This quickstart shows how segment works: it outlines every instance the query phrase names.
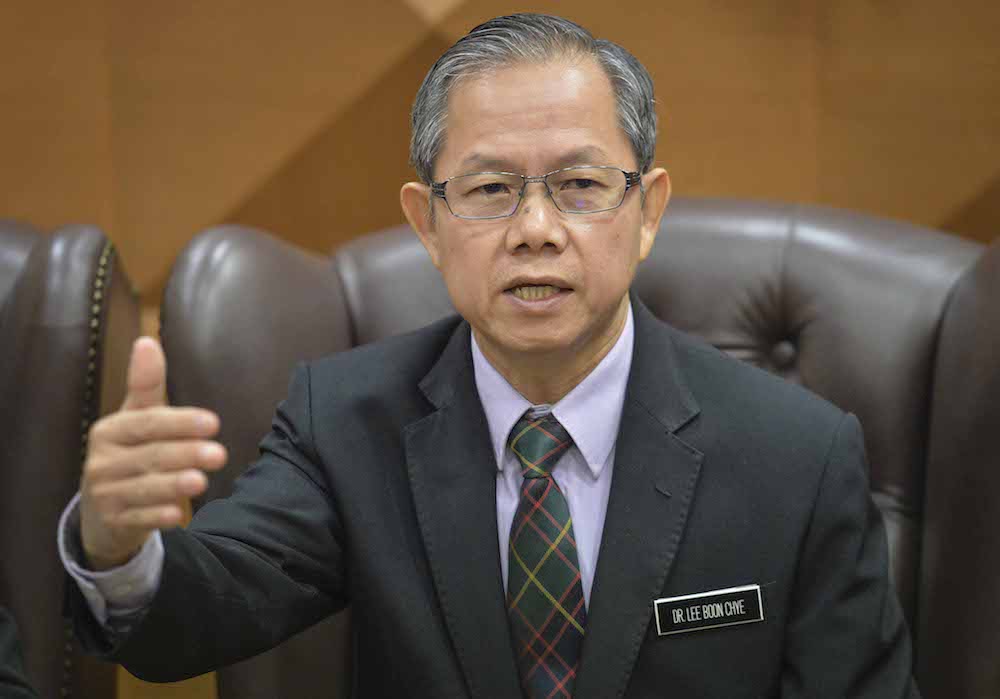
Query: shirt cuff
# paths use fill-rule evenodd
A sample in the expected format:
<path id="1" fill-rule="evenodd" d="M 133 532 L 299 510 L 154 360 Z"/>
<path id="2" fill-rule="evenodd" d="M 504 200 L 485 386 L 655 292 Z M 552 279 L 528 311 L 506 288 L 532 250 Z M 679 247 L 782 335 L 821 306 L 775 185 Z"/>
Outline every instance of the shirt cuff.
<path id="1" fill-rule="evenodd" d="M 67 505 L 60 518 L 57 536 L 58 550 L 64 567 L 79 587 L 95 618 L 102 626 L 107 627 L 117 620 L 132 617 L 146 609 L 152 601 L 159 586 L 164 562 L 164 549 L 160 530 L 155 530 L 134 557 L 121 566 L 103 571 L 88 571 L 81 563 L 84 559 L 80 538 L 79 493 Z"/>

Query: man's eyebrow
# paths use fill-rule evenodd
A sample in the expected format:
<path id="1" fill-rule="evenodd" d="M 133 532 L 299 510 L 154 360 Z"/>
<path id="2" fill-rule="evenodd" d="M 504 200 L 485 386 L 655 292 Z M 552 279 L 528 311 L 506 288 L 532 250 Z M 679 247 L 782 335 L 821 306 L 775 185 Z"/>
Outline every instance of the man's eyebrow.
<path id="1" fill-rule="evenodd" d="M 549 165 L 549 170 L 555 170 L 576 165 L 598 165 L 609 164 L 609 157 L 605 151 L 597 146 L 584 146 L 562 154 Z M 475 171 L 492 171 L 519 172 L 515 164 L 510 160 L 503 157 L 494 156 L 478 153 L 472 153 L 461 161 L 458 170 L 463 174 Z"/>

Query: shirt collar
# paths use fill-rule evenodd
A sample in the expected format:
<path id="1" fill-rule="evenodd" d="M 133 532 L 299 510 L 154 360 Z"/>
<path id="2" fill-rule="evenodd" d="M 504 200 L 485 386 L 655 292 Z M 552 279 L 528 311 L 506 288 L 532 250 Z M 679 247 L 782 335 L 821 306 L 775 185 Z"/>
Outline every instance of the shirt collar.
<path id="1" fill-rule="evenodd" d="M 595 478 L 599 476 L 616 441 L 633 353 L 634 333 L 632 308 L 629 304 L 624 328 L 615 344 L 596 367 L 562 399 L 551 407 L 551 411 L 569 433 Z M 519 418 L 530 408 L 546 408 L 550 406 L 534 406 L 515 389 L 489 362 L 479 347 L 473 332 L 471 342 L 475 381 L 488 423 L 498 469 L 502 471 L 508 435 Z"/>

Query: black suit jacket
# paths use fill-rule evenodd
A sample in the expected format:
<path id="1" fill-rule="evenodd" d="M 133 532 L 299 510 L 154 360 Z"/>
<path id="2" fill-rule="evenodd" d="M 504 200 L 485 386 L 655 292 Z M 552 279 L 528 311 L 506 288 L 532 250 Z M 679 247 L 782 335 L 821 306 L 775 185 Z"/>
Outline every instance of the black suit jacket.
<path id="1" fill-rule="evenodd" d="M 20 648 L 16 626 L 13 619 L 6 610 L 0 607 L 0 696 L 4 699 L 34 699 L 38 697 L 28 684 L 23 671 Z"/>
<path id="2" fill-rule="evenodd" d="M 204 672 L 264 650 L 349 603 L 356 637 L 356 683 L 362 697 L 521 697 L 507 621 L 498 554 L 495 509 L 496 465 L 474 380 L 468 325 L 453 317 L 411 334 L 299 367 L 255 463 L 238 482 L 232 497 L 205 505 L 189 528 L 165 533 L 166 559 L 161 588 L 146 615 L 113 644 L 101 636 L 77 597 L 77 621 L 92 643 L 144 679 L 172 680 Z M 855 419 L 808 392 L 737 361 L 664 325 L 634 300 L 636 340 L 575 697 L 586 699 L 621 697 L 914 697 L 908 635 L 888 574 L 886 540 L 880 516 L 869 497 L 861 431 Z M 761 585 L 765 621 L 660 637 L 652 620 L 653 600 L 749 584 Z"/>

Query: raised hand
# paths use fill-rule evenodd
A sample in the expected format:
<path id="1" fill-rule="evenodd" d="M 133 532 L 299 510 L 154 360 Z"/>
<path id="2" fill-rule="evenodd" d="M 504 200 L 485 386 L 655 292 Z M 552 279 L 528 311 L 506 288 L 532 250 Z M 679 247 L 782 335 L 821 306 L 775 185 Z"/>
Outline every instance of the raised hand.
<path id="1" fill-rule="evenodd" d="M 162 349 L 156 340 L 144 336 L 133 345 L 128 372 L 127 395 L 120 410 L 97 421 L 90 430 L 81 488 L 81 533 L 83 548 L 91 569 L 102 570 L 125 563 L 136 553 L 154 530 L 182 525 L 187 499 L 202 493 L 208 485 L 205 471 L 219 470 L 228 459 L 224 447 L 211 439 L 219 430 L 219 418 L 212 412 L 197 408 L 169 407 L 166 398 L 166 363 Z"/>

